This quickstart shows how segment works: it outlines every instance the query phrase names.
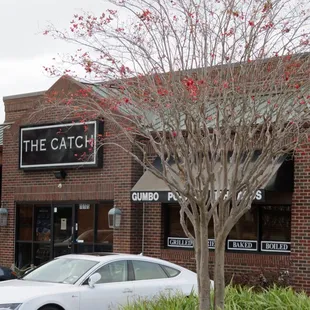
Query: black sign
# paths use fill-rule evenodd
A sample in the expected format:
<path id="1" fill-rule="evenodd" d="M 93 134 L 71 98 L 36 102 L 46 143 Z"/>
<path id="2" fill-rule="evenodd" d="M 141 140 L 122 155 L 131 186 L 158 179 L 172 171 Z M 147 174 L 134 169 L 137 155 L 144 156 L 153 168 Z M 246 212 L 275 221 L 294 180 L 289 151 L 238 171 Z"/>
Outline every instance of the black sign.
<path id="1" fill-rule="evenodd" d="M 291 247 L 290 242 L 285 242 L 267 241 L 262 241 L 261 244 L 261 251 L 270 252 L 276 252 L 289 253 L 291 249 Z"/>
<path id="2" fill-rule="evenodd" d="M 188 238 L 182 238 L 172 237 L 168 237 L 167 241 L 167 245 L 168 247 L 183 248 L 193 248 L 193 242 Z M 213 239 L 209 239 L 208 241 L 208 245 L 209 249 L 214 249 L 215 247 L 215 240 Z"/>
<path id="3" fill-rule="evenodd" d="M 142 191 L 144 192 L 138 191 L 134 191 L 132 192 L 131 193 L 131 200 L 134 202 L 161 202 L 165 203 L 172 202 L 176 202 L 177 200 L 175 196 L 172 192 L 168 191 Z"/>
<path id="4" fill-rule="evenodd" d="M 171 192 L 169 191 L 132 191 L 131 194 L 131 201 L 136 202 L 159 202 L 163 203 L 176 202 L 177 200 L 176 196 Z M 254 201 L 257 202 L 263 202 L 265 199 L 265 191 L 261 189 L 256 192 L 256 193 Z M 242 194 L 241 195 L 240 193 L 239 198 L 241 198 Z"/>
<path id="5" fill-rule="evenodd" d="M 99 157 L 99 153 L 97 150 L 97 137 L 101 130 L 98 128 L 100 123 L 96 121 L 90 121 L 86 122 L 62 124 L 44 125 L 29 127 L 24 127 L 20 128 L 20 169 L 30 170 L 37 169 L 45 169 L 59 167 L 74 167 L 78 166 L 85 167 L 99 167 L 102 162 Z"/>
<path id="6" fill-rule="evenodd" d="M 251 240 L 228 240 L 228 250 L 248 251 L 257 251 L 257 241 Z"/>

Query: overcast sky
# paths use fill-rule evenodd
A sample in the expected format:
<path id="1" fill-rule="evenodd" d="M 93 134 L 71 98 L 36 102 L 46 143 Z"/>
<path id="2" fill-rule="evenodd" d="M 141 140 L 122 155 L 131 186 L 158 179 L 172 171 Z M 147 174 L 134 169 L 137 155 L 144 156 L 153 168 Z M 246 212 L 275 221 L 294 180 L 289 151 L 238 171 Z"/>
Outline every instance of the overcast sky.
<path id="1" fill-rule="evenodd" d="M 0 0 L 0 29 L 1 33 L 0 56 L 0 122 L 4 122 L 4 107 L 2 99 L 4 96 L 8 96 L 31 92 L 46 90 L 56 81 L 45 75 L 41 67 L 51 65 L 53 57 L 57 56 L 57 53 L 71 53 L 76 47 L 43 35 L 42 32 L 50 22 L 60 29 L 67 28 L 74 14 L 78 13 L 82 10 L 94 13 L 100 13 L 107 8 L 103 0 Z"/>

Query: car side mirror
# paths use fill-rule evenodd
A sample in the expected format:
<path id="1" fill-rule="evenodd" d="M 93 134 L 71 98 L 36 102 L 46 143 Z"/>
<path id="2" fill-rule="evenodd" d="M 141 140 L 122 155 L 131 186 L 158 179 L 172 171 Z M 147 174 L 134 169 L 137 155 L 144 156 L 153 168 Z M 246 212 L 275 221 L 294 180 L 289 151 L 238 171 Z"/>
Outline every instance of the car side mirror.
<path id="1" fill-rule="evenodd" d="M 101 279 L 101 275 L 99 273 L 95 273 L 93 274 L 89 277 L 88 282 L 89 287 L 94 288 L 95 284 Z"/>

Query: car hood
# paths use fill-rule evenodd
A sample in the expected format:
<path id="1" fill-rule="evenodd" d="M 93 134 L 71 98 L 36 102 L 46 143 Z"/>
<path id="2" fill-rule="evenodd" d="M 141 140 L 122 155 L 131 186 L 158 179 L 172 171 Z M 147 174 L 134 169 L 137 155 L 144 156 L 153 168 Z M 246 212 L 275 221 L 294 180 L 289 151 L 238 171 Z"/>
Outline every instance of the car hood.
<path id="1" fill-rule="evenodd" d="M 45 295 L 56 294 L 76 291 L 77 287 L 73 285 L 64 284 L 56 283 L 51 283 L 39 282 L 23 280 L 10 280 L 6 281 L 0 282 L 0 304 L 9 303 L 22 303 L 33 298 Z"/>

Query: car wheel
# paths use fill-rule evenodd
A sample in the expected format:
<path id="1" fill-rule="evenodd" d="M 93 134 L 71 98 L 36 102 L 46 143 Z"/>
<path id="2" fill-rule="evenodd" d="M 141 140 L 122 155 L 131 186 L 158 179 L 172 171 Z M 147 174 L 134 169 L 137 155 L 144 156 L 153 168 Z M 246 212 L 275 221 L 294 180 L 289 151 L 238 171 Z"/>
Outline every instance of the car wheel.
<path id="1" fill-rule="evenodd" d="M 62 308 L 53 306 L 44 306 L 41 308 L 37 310 L 62 310 Z"/>

